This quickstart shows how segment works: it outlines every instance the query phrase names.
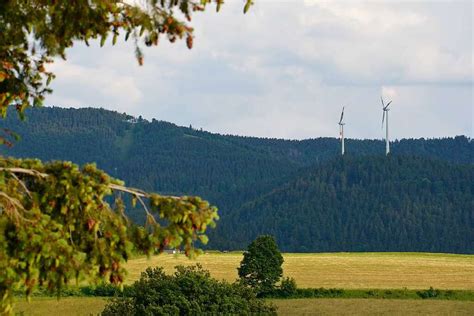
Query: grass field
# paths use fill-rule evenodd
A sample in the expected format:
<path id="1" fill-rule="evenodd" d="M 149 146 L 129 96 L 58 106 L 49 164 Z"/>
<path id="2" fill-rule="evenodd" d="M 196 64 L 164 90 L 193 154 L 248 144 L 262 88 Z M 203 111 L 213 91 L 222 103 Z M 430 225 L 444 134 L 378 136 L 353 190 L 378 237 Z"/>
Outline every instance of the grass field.
<path id="1" fill-rule="evenodd" d="M 379 288 L 386 289 L 425 289 L 431 286 L 440 289 L 457 289 L 474 290 L 474 256 L 464 255 L 413 253 L 323 253 L 319 254 L 284 254 L 284 274 L 295 278 L 299 287 L 359 289 Z M 299 299 L 271 300 L 279 309 L 279 315 L 339 315 L 343 314 L 364 315 L 474 315 L 474 301 L 378 299 L 332 299 Z M 197 261 L 191 261 L 182 255 L 177 256 L 164 254 L 150 258 L 135 258 L 129 261 L 126 266 L 129 271 L 128 283 L 138 279 L 141 272 L 149 266 L 163 266 L 167 272 L 172 272 L 174 266 L 181 264 L 187 265 L 199 262 L 217 279 L 225 279 L 232 282 L 237 278 L 237 268 L 242 257 L 242 253 L 209 253 L 199 257 Z M 59 300 L 48 298 L 34 298 L 29 304 L 18 298 L 14 312 L 24 312 L 24 315 L 87 315 L 100 313 L 106 303 L 105 299 L 90 297 L 72 297 Z"/>
<path id="2" fill-rule="evenodd" d="M 315 253 L 311 254 L 284 254 L 284 275 L 294 277 L 299 287 L 304 288 L 344 288 L 348 289 L 365 288 L 380 288 L 387 289 L 394 288 L 425 289 L 431 286 L 440 289 L 461 289 L 474 290 L 474 256 L 470 255 L 415 253 Z M 165 254 L 148 259 L 143 257 L 130 260 L 125 267 L 130 271 L 126 282 L 131 282 L 139 278 L 141 272 L 149 266 L 163 266 L 167 272 L 172 272 L 174 266 L 181 264 L 188 265 L 198 262 L 211 272 L 212 276 L 218 279 L 223 279 L 233 282 L 237 277 L 237 268 L 242 258 L 242 253 L 209 253 L 201 256 L 194 262 L 181 255 L 173 255 Z"/>
<path id="3" fill-rule="evenodd" d="M 102 311 L 106 303 L 106 300 L 101 298 L 78 297 L 76 298 L 62 298 L 58 300 L 54 298 L 33 298 L 31 302 L 27 302 L 23 299 L 18 299 L 15 304 L 14 309 L 14 313 L 24 313 L 25 316 L 36 315 L 47 316 L 83 316 L 96 315 Z"/>
<path id="4" fill-rule="evenodd" d="M 340 315 L 344 314 L 357 315 L 466 315 L 471 315 L 474 310 L 474 302 L 444 301 L 408 300 L 388 300 L 366 299 L 294 299 L 290 300 L 271 300 L 271 302 L 277 306 L 279 315 Z M 15 312 L 23 312 L 25 316 L 36 315 L 57 315 L 78 316 L 95 315 L 101 312 L 107 300 L 99 298 L 65 298 L 60 300 L 52 299 L 40 299 L 36 298 L 30 304 L 23 301 L 17 301 Z"/>
<path id="5" fill-rule="evenodd" d="M 474 302 L 438 301 L 412 300 L 391 300 L 369 299 L 293 299 L 291 300 L 278 300 L 272 301 L 278 308 L 278 315 L 405 315 L 473 315 L 474 307 Z"/>

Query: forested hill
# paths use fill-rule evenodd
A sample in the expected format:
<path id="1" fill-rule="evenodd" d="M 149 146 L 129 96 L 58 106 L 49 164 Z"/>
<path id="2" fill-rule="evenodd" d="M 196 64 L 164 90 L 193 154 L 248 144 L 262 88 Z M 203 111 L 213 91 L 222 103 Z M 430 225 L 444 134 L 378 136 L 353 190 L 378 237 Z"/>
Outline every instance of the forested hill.
<path id="1" fill-rule="evenodd" d="M 414 251 L 474 253 L 474 165 L 454 165 L 424 158 L 396 156 L 380 157 L 343 157 L 311 169 L 304 176 L 300 176 L 247 204 L 234 213 L 219 227 L 213 240 L 219 247 L 240 249 L 262 233 L 275 235 L 282 249 L 289 251 L 315 252 L 320 251 Z"/>
<path id="2" fill-rule="evenodd" d="M 21 122 L 13 112 L 4 120 L 0 121 L 0 127 L 11 129 L 21 135 L 22 139 L 12 148 L 0 147 L 0 153 L 7 156 L 26 157 L 35 157 L 45 160 L 70 160 L 77 163 L 96 162 L 98 166 L 114 176 L 126 181 L 128 185 L 170 194 L 200 195 L 219 207 L 221 219 L 218 225 L 233 230 L 242 230 L 246 223 L 234 223 L 238 229 L 231 226 L 233 215 L 239 214 L 245 204 L 257 200 L 262 196 L 315 168 L 339 157 L 340 144 L 337 138 L 320 138 L 301 141 L 220 135 L 155 120 L 149 121 L 110 111 L 90 108 L 79 109 L 45 108 L 28 110 L 26 122 Z M 446 162 L 446 166 L 472 164 L 474 155 L 474 144 L 464 136 L 454 138 L 432 139 L 408 139 L 392 142 L 392 156 L 418 156 Z M 346 148 L 349 157 L 383 155 L 384 143 L 379 140 L 357 140 L 347 139 Z M 223 237 L 228 233 L 224 230 L 217 235 L 213 233 L 211 246 L 245 248 L 245 240 L 238 244 L 226 243 Z M 303 244 L 288 246 L 286 250 L 314 249 L 313 241 L 309 240 Z M 332 204 L 338 202 L 337 194 Z M 137 219 L 135 211 L 131 216 Z M 236 231 L 236 236 L 244 231 Z"/>

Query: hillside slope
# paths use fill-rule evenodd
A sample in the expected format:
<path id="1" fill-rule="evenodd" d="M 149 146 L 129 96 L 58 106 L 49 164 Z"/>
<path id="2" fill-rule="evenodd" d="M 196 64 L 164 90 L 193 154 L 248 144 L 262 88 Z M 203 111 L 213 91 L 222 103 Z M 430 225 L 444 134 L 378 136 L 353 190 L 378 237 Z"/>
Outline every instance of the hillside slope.
<path id="1" fill-rule="evenodd" d="M 0 147 L 0 155 L 21 157 L 35 157 L 45 160 L 70 160 L 76 163 L 96 162 L 98 167 L 123 180 L 129 185 L 163 193 L 176 194 L 200 195 L 219 207 L 221 219 L 218 232 L 211 233 L 211 247 L 244 249 L 248 239 L 239 238 L 256 222 L 247 224 L 251 219 L 235 217 L 245 213 L 243 206 L 250 201 L 259 201 L 262 196 L 323 165 L 339 156 L 339 141 L 334 138 L 320 138 L 301 141 L 220 135 L 155 120 L 149 121 L 107 110 L 90 108 L 76 109 L 50 108 L 29 109 L 26 122 L 21 122 L 12 112 L 6 120 L 0 121 L 0 126 L 18 132 L 23 138 L 12 148 Z M 465 137 L 460 136 L 455 138 L 433 139 L 409 139 L 392 142 L 392 150 L 394 157 L 407 155 L 424 157 L 449 163 L 446 168 L 450 168 L 450 164 L 473 164 L 474 144 Z M 384 143 L 378 140 L 347 140 L 346 144 L 349 156 L 372 156 L 384 153 Z M 305 240 L 297 234 L 309 236 L 303 232 L 294 233 L 298 242 L 287 242 L 287 250 L 316 249 L 312 240 Z M 324 249 L 341 249 L 341 245 L 327 242 Z M 134 211 L 129 215 L 138 222 L 143 214 Z M 331 194 L 331 205 L 337 202 L 340 193 Z M 250 232 L 257 233 L 257 226 Z M 307 198 L 297 193 L 298 198 Z M 275 223 L 285 224 L 276 219 Z M 231 242 L 227 236 L 233 236 Z"/>
<path id="2" fill-rule="evenodd" d="M 344 157 L 308 170 L 306 175 L 298 177 L 245 205 L 222 222 L 212 241 L 220 248 L 240 249 L 259 234 L 273 234 L 283 250 L 315 252 L 324 251 L 417 251 L 474 253 L 474 165 L 451 165 L 444 162 L 415 157 Z"/>

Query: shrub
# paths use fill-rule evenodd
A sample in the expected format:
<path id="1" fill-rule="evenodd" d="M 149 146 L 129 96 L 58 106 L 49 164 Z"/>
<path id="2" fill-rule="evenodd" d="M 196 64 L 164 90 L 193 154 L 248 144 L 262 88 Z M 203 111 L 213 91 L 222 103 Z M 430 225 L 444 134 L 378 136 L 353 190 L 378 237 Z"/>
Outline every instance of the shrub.
<path id="1" fill-rule="evenodd" d="M 317 289 L 313 289 L 313 297 L 322 297 L 320 298 L 327 297 L 332 297 L 330 298 L 338 297 L 342 297 L 344 294 L 344 290 L 342 289 L 333 289 L 335 288 L 327 289 L 323 288 L 319 288 Z"/>
<path id="2" fill-rule="evenodd" d="M 374 296 L 378 295 L 377 294 L 376 291 L 372 290 L 368 290 L 366 293 L 369 297 Z"/>
<path id="3" fill-rule="evenodd" d="M 295 280 L 293 279 L 295 278 L 290 278 L 286 277 L 288 278 L 283 279 L 280 286 L 279 290 L 281 294 L 279 294 L 283 297 L 290 297 L 296 294 L 297 290 L 297 285 Z"/>
<path id="4" fill-rule="evenodd" d="M 211 278 L 209 273 L 199 265 L 189 267 L 177 266 L 174 275 L 166 275 L 161 268 L 149 268 L 141 275 L 141 279 L 128 288 L 121 297 L 114 298 L 107 304 L 102 314 L 103 316 L 116 315 L 196 315 L 221 314 L 237 314 L 241 315 L 254 314 L 267 314 L 276 315 L 276 308 L 257 298 L 253 290 L 238 283 L 231 284 Z"/>
<path id="5" fill-rule="evenodd" d="M 123 292 L 127 292 L 129 286 L 123 286 L 122 292 L 120 288 L 120 287 L 112 284 L 108 284 L 104 283 L 105 284 L 101 284 L 94 286 L 89 286 L 81 287 L 80 289 L 81 293 L 85 296 L 111 297 L 119 295 L 121 295 L 123 291 Z"/>
<path id="6" fill-rule="evenodd" d="M 417 291 L 418 297 L 419 295 L 422 299 L 433 298 L 434 298 L 440 295 L 440 291 L 431 287 L 427 290 L 419 291 Z"/>

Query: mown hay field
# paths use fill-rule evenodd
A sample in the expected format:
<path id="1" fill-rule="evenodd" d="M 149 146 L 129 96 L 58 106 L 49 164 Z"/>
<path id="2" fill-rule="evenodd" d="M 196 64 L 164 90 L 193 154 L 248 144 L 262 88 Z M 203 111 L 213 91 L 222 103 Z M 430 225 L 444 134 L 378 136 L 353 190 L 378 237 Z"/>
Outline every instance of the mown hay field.
<path id="1" fill-rule="evenodd" d="M 466 255 L 419 253 L 319 253 L 297 254 L 284 254 L 284 275 L 295 278 L 299 288 L 334 288 L 357 289 L 379 288 L 386 289 L 394 288 L 421 289 L 432 287 L 440 289 L 459 289 L 474 290 L 474 255 Z M 126 265 L 129 274 L 127 280 L 128 284 L 138 279 L 141 272 L 150 266 L 163 266 L 168 273 L 172 273 L 175 265 L 188 265 L 199 263 L 209 270 L 213 277 L 233 282 L 237 279 L 237 268 L 242 258 L 242 253 L 233 253 L 207 253 L 200 256 L 195 260 L 191 260 L 182 255 L 163 254 L 149 258 L 143 257 L 131 259 Z"/>
<path id="2" fill-rule="evenodd" d="M 292 299 L 288 300 L 271 300 L 272 303 L 277 306 L 279 315 L 356 315 L 471 315 L 474 308 L 474 302 L 466 301 L 451 301 L 413 300 L 391 300 L 369 299 Z M 23 312 L 25 316 L 48 315 L 56 315 L 79 316 L 96 315 L 102 311 L 107 301 L 101 298 L 64 298 L 59 300 L 50 298 L 45 299 L 35 298 L 30 304 L 22 300 L 17 301 L 14 311 L 19 313 Z"/>
<path id="3" fill-rule="evenodd" d="M 58 298 L 42 298 L 34 297 L 29 303 L 23 298 L 18 298 L 15 303 L 14 308 L 14 313 L 21 315 L 30 316 L 83 316 L 96 315 L 100 314 L 103 310 L 107 300 L 103 298 L 93 297 L 71 297 L 56 299 Z"/>

